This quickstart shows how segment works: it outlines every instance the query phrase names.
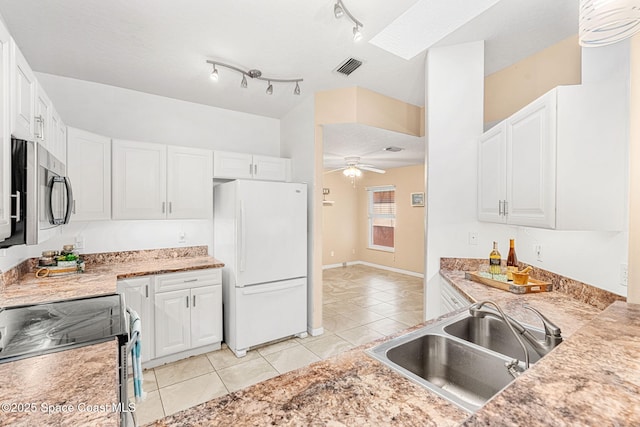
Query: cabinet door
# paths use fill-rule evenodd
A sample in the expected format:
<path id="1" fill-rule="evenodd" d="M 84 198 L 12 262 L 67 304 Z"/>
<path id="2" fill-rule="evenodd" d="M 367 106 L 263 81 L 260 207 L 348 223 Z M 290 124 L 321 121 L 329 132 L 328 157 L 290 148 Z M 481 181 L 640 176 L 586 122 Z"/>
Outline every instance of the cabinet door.
<path id="1" fill-rule="evenodd" d="M 12 103 L 12 134 L 17 138 L 34 141 L 34 135 L 36 79 L 32 71 L 21 52 L 12 39 L 12 56 L 13 60 L 12 81 L 13 94 Z"/>
<path id="2" fill-rule="evenodd" d="M 0 21 L 0 242 L 10 236 L 11 231 L 11 140 L 10 91 L 11 69 L 10 57 L 11 41 L 9 33 Z"/>
<path id="3" fill-rule="evenodd" d="M 150 294 L 152 290 L 150 277 L 143 277 L 141 278 L 123 279 L 118 281 L 117 286 L 117 292 L 124 295 L 126 306 L 136 311 L 140 317 L 141 321 L 141 348 L 142 352 L 141 357 L 143 363 L 153 358 L 153 351 L 154 333 L 151 298 Z"/>
<path id="4" fill-rule="evenodd" d="M 99 220 L 109 220 L 111 216 L 111 142 L 110 138 L 73 128 L 69 128 L 69 142 L 67 172 L 72 184 L 74 198 L 73 203 L 73 219 L 78 221 Z"/>
<path id="5" fill-rule="evenodd" d="M 248 179 L 252 178 L 253 175 L 252 154 L 235 153 L 231 152 L 215 151 L 214 154 L 214 163 L 213 170 L 215 178 L 225 178 Z"/>
<path id="6" fill-rule="evenodd" d="M 66 158 L 66 145 L 67 141 L 66 136 L 66 126 L 63 124 L 61 119 L 55 108 L 52 107 L 50 121 L 48 142 L 49 151 L 58 159 L 66 165 L 68 164 L 68 160 Z M 67 175 L 68 173 L 68 167 L 67 169 Z"/>
<path id="7" fill-rule="evenodd" d="M 506 129 L 505 122 L 501 122 L 485 133 L 479 138 L 478 147 L 478 220 L 485 221 L 502 223 L 506 221 L 506 217 L 503 212 L 504 202 L 506 198 Z"/>
<path id="8" fill-rule="evenodd" d="M 36 84 L 37 89 L 36 92 L 35 111 L 34 126 L 34 137 L 39 143 L 59 160 L 64 162 L 64 159 L 60 159 L 56 151 L 56 147 L 51 134 L 52 130 L 51 128 L 52 104 L 50 100 L 40 85 Z"/>
<path id="9" fill-rule="evenodd" d="M 212 183 L 213 174 L 212 169 L 212 151 L 207 150 L 183 147 L 169 146 L 167 150 L 167 185 L 168 219 L 181 219 L 210 218 L 213 212 L 212 201 L 213 188 Z"/>
<path id="10" fill-rule="evenodd" d="M 507 176 L 508 224 L 551 228 L 555 228 L 555 178 L 556 156 L 556 91 L 552 91 L 515 114 L 506 121 L 507 129 Z"/>
<path id="11" fill-rule="evenodd" d="M 155 357 L 160 357 L 190 349 L 190 339 L 191 329 L 190 312 L 191 298 L 189 289 L 174 291 L 155 294 L 155 337 L 156 341 L 155 350 Z"/>
<path id="12" fill-rule="evenodd" d="M 192 300 L 191 311 L 191 347 L 194 348 L 222 341 L 222 285 L 191 288 L 191 296 Z"/>
<path id="13" fill-rule="evenodd" d="M 287 159 L 265 156 L 253 155 L 253 179 L 279 181 L 286 181 L 287 175 L 287 168 L 288 164 Z"/>
<path id="14" fill-rule="evenodd" d="M 112 144 L 112 183 L 112 197 L 113 219 L 166 219 L 166 145 L 130 141 L 114 140 Z"/>
<path id="15" fill-rule="evenodd" d="M 64 161 L 67 157 L 67 127 L 58 115 L 58 123 L 56 131 L 57 135 L 57 147 L 58 147 L 57 151 L 60 157 L 61 161 L 69 162 L 68 160 Z"/>

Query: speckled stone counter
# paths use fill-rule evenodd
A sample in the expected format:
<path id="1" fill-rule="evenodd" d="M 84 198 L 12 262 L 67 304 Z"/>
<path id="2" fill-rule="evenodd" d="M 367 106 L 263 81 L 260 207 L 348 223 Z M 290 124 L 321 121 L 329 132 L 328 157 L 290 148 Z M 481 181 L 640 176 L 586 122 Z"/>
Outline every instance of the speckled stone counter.
<path id="1" fill-rule="evenodd" d="M 464 272 L 445 269 L 441 271 L 442 277 L 473 301 L 489 299 L 498 303 L 512 316 L 526 323 L 538 325 L 538 319 L 522 305 L 529 304 L 538 308 L 561 327 L 565 341 L 472 416 L 429 391 L 413 383 L 366 355 L 365 350 L 391 338 L 387 337 L 293 372 L 288 373 L 154 422 L 155 426 L 266 425 L 362 425 L 443 426 L 458 425 L 509 426 L 640 425 L 640 306 L 628 305 L 617 296 L 591 289 L 588 285 L 565 283 L 565 289 L 547 293 L 516 295 L 464 279 Z M 611 307 L 601 310 L 612 302 Z"/>
<path id="2" fill-rule="evenodd" d="M 4 286 L 0 294 L 0 307 L 4 307 L 99 295 L 112 294 L 116 292 L 117 280 L 123 278 L 211 268 L 224 267 L 223 263 L 207 255 L 206 245 L 202 247 L 188 248 L 158 250 L 123 252 L 83 255 L 87 267 L 84 273 L 55 277 L 36 278 L 33 272 L 34 260 L 29 260 L 13 270 L 4 274 Z"/>
<path id="3" fill-rule="evenodd" d="M 112 404 L 118 402 L 117 386 L 118 382 L 117 372 L 118 344 L 116 339 L 109 342 L 25 359 L 0 365 L 0 425 L 23 426 L 67 425 L 72 426 L 115 426 L 119 424 L 119 414 L 113 411 Z"/>

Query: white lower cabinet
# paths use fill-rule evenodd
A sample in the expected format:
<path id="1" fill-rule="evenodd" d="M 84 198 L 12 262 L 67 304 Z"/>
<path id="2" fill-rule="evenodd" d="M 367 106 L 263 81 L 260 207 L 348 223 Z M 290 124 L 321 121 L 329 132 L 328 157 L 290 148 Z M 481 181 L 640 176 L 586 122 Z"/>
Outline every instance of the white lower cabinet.
<path id="1" fill-rule="evenodd" d="M 207 346 L 215 345 L 219 346 L 222 340 L 222 296 L 221 273 L 219 269 L 210 269 L 191 272 L 172 273 L 155 276 L 155 357 L 160 358 L 197 349 L 203 347 L 210 350 Z"/>
<path id="2" fill-rule="evenodd" d="M 470 303 L 467 299 L 449 284 L 445 280 L 441 280 L 440 288 L 441 294 L 441 315 L 456 311 L 469 305 Z"/>
<path id="3" fill-rule="evenodd" d="M 141 320 L 141 362 L 146 362 L 154 357 L 153 351 L 154 345 L 154 323 L 152 296 L 152 280 L 153 276 L 140 277 L 127 279 L 120 279 L 117 283 L 117 292 L 124 295 L 125 302 L 126 306 L 136 311 Z"/>

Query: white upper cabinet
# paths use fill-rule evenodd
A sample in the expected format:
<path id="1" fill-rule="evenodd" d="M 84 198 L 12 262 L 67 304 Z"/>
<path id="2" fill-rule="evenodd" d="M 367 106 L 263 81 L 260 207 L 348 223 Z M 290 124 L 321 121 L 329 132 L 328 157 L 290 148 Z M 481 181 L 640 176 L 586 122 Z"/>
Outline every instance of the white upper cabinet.
<path id="1" fill-rule="evenodd" d="M 212 216 L 212 152 L 207 150 L 130 141 L 113 140 L 112 148 L 113 170 L 112 219 L 185 219 L 208 218 Z"/>
<path id="2" fill-rule="evenodd" d="M 56 145 L 54 139 L 57 135 L 51 125 L 52 108 L 52 104 L 41 85 L 36 84 L 35 116 L 34 121 L 34 134 L 35 140 L 56 157 L 58 157 L 55 152 Z M 57 158 L 60 160 L 64 162 L 64 159 Z"/>
<path id="3" fill-rule="evenodd" d="M 478 220 L 526 226 L 566 230 L 618 231 L 622 229 L 624 221 L 623 209 L 613 209 L 625 205 L 627 160 L 626 147 L 627 141 L 624 109 L 605 86 L 593 85 L 561 86 L 549 92 L 485 133 L 479 138 L 478 185 Z"/>
<path id="4" fill-rule="evenodd" d="M 66 125 L 62 122 L 61 118 L 55 109 L 52 107 L 50 122 L 48 143 L 49 151 L 58 159 L 64 163 L 68 163 L 66 159 L 67 133 Z"/>
<path id="5" fill-rule="evenodd" d="M 11 147 L 10 91 L 11 71 L 11 39 L 9 33 L 0 21 L 0 242 L 10 236 L 11 230 Z"/>
<path id="6" fill-rule="evenodd" d="M 168 205 L 167 218 L 174 219 L 206 218 L 211 217 L 213 212 L 212 169 L 212 154 L 210 150 L 173 146 L 167 146 L 167 201 Z"/>
<path id="7" fill-rule="evenodd" d="M 111 142 L 110 138 L 73 128 L 68 128 L 67 173 L 72 183 L 74 195 L 72 217 L 72 221 L 107 220 L 111 219 Z M 60 131 L 67 128 L 63 126 L 58 128 L 59 138 L 66 138 L 66 134 Z"/>
<path id="8" fill-rule="evenodd" d="M 12 77 L 11 81 L 12 91 L 12 121 L 11 132 L 16 138 L 34 141 L 35 117 L 35 109 L 36 91 L 37 83 L 34 75 L 26 60 L 15 43 L 12 38 L 11 48 L 12 54 Z"/>
<path id="9" fill-rule="evenodd" d="M 254 179 L 276 181 L 288 181 L 290 176 L 290 159 L 274 157 L 221 151 L 214 151 L 214 169 L 213 167 L 214 178 L 233 179 Z"/>
<path id="10" fill-rule="evenodd" d="M 506 122 L 501 122 L 488 131 L 479 138 L 478 149 L 479 156 L 478 171 L 478 217 L 480 221 L 501 222 L 506 222 L 506 215 L 504 215 L 504 202 L 506 198 Z"/>
<path id="11" fill-rule="evenodd" d="M 165 219 L 167 210 L 166 195 L 166 145 L 119 140 L 114 140 L 112 144 L 112 190 L 112 219 Z"/>

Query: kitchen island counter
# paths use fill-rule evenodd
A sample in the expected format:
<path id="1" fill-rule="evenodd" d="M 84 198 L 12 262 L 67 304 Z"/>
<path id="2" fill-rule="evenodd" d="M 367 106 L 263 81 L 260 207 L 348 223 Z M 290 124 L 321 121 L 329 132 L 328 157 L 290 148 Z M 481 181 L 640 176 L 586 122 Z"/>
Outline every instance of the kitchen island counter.
<path id="1" fill-rule="evenodd" d="M 559 292 L 517 295 L 487 287 L 464 279 L 464 272 L 443 270 L 442 275 L 473 300 L 494 299 L 511 315 L 533 325 L 539 324 L 521 306 L 527 302 L 539 309 L 562 327 L 566 341 L 526 372 L 473 416 L 431 392 L 406 379 L 367 355 L 366 350 L 392 337 L 387 337 L 333 357 L 230 394 L 156 421 L 153 425 L 164 426 L 211 425 L 424 425 L 447 426 L 454 425 L 539 425 L 550 426 L 579 424 L 588 425 L 640 425 L 640 412 L 636 409 L 640 383 L 640 307 L 617 301 L 604 311 L 594 305 L 579 301 L 570 294 Z M 618 332 L 619 322 L 627 323 L 624 331 L 608 345 L 605 337 Z M 623 379 L 626 371 L 629 379 Z"/>

